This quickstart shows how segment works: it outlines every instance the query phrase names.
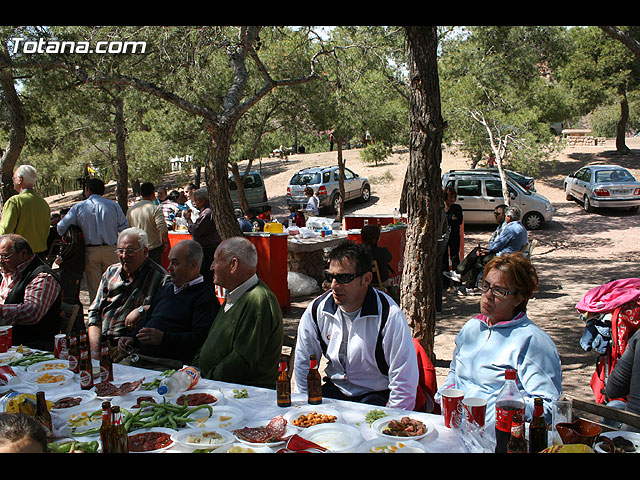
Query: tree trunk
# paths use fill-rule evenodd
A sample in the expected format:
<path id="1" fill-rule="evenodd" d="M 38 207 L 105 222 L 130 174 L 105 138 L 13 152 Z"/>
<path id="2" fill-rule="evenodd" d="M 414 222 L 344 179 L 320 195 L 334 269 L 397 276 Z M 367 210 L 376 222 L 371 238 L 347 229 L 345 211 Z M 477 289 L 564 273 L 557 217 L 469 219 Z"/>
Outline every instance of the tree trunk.
<path id="1" fill-rule="evenodd" d="M 222 239 L 243 235 L 242 231 L 236 218 L 234 212 L 229 189 L 228 162 L 235 123 L 231 123 L 219 128 L 209 129 L 210 137 L 210 155 L 207 159 L 206 167 L 206 184 L 208 189 L 210 205 L 213 211 L 217 229 Z"/>
<path id="2" fill-rule="evenodd" d="M 621 96 L 620 105 L 621 110 L 620 117 L 616 127 L 616 153 L 625 155 L 630 153 L 630 149 L 626 145 L 626 129 L 629 117 L 629 106 L 625 90 L 619 92 Z"/>
<path id="3" fill-rule="evenodd" d="M 339 169 L 339 190 L 340 198 L 339 207 L 337 212 L 337 216 L 335 221 L 341 224 L 344 216 L 344 200 L 346 196 L 345 191 L 344 185 L 345 173 L 345 161 L 343 155 L 343 137 L 338 134 L 337 141 L 337 161 Z"/>
<path id="4" fill-rule="evenodd" d="M 436 286 L 435 275 L 441 275 L 436 270 L 436 253 L 443 209 L 440 165 L 442 157 L 441 146 L 443 131 L 446 126 L 441 117 L 440 97 L 437 64 L 437 32 L 435 26 L 407 26 L 411 100 L 410 111 L 410 158 L 406 176 L 402 202 L 406 207 L 408 217 L 407 240 L 401 289 L 402 308 L 414 335 L 434 360 L 434 345 L 436 310 Z"/>
<path id="5" fill-rule="evenodd" d="M 6 148 L 0 157 L 0 179 L 1 183 L 0 190 L 0 203 L 3 204 L 11 196 L 15 193 L 12 180 L 14 168 L 21 154 L 26 138 L 26 130 L 23 105 L 16 91 L 13 76 L 12 70 L 8 68 L 4 68 L 0 70 L 0 88 L 4 93 L 4 102 L 6 106 L 11 125 L 9 137 L 9 141 Z"/>
<path id="6" fill-rule="evenodd" d="M 128 167 L 126 159 L 126 148 L 125 144 L 126 138 L 126 130 L 124 116 L 124 100 L 120 97 L 115 98 L 115 117 L 114 121 L 115 127 L 116 146 L 117 166 L 117 180 L 116 195 L 117 201 L 125 214 L 128 208 Z"/>

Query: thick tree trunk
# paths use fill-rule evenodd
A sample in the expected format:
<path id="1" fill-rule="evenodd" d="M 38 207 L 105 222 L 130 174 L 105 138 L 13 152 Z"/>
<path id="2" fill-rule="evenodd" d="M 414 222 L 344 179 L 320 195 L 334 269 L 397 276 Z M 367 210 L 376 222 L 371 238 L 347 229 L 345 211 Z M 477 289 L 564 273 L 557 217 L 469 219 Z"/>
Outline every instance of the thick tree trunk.
<path id="1" fill-rule="evenodd" d="M 626 129 L 629 117 L 629 107 L 626 92 L 620 92 L 621 96 L 620 105 L 621 111 L 620 118 L 617 124 L 616 129 L 616 150 L 618 154 L 623 154 L 625 155 L 630 153 L 630 149 L 627 147 L 625 135 L 626 135 Z"/>
<path id="2" fill-rule="evenodd" d="M 405 181 L 402 204 L 406 206 L 408 218 L 407 241 L 405 252 L 401 291 L 402 307 L 413 333 L 433 360 L 436 311 L 436 275 L 441 275 L 436 270 L 437 240 L 441 232 L 440 228 L 443 211 L 440 162 L 442 157 L 441 143 L 443 130 L 446 126 L 441 117 L 440 97 L 437 64 L 437 32 L 435 26 L 407 26 L 410 73 L 411 104 L 410 109 L 410 158 Z"/>
<path id="3" fill-rule="evenodd" d="M 339 134 L 337 144 L 337 159 L 339 170 L 339 188 L 340 200 L 336 218 L 335 222 L 342 223 L 344 215 L 344 203 L 346 195 L 344 186 L 345 172 L 345 166 L 346 162 L 343 156 L 343 147 L 344 141 L 343 137 Z"/>
<path id="4" fill-rule="evenodd" d="M 12 180 L 14 168 L 21 154 L 26 138 L 26 130 L 23 106 L 16 91 L 12 71 L 8 68 L 0 69 L 0 86 L 4 94 L 4 103 L 7 109 L 11 127 L 8 144 L 4 151 L 0 150 L 0 204 L 3 204 L 11 195 L 15 194 Z"/>
<path id="5" fill-rule="evenodd" d="M 243 235 L 242 231 L 236 218 L 234 212 L 229 190 L 228 164 L 233 132 L 236 124 L 226 125 L 222 128 L 209 129 L 211 141 L 210 148 L 211 155 L 207 158 L 206 169 L 206 184 L 208 189 L 210 204 L 213 211 L 217 229 L 222 239 Z"/>

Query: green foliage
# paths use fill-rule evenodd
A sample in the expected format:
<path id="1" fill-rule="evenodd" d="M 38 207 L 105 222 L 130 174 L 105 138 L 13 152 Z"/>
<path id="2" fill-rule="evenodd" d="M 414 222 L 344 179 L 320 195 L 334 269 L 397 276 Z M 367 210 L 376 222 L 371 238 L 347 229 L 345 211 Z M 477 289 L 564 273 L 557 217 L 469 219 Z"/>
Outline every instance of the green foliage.
<path id="1" fill-rule="evenodd" d="M 367 145 L 364 149 L 360 150 L 359 154 L 362 161 L 366 163 L 375 163 L 376 166 L 390 156 L 392 152 L 390 147 L 386 145 L 381 142 L 375 142 Z"/>

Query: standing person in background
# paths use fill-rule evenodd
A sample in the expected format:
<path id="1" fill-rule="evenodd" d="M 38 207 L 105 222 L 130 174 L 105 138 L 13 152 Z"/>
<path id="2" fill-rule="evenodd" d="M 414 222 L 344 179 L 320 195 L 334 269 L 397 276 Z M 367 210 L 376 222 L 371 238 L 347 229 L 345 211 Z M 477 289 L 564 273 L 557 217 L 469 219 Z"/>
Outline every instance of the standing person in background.
<path id="1" fill-rule="evenodd" d="M 211 264 L 213 261 L 215 251 L 217 247 L 221 242 L 221 238 L 217 230 L 213 212 L 210 206 L 208 192 L 206 188 L 202 188 L 194 191 L 194 204 L 200 213 L 198 217 L 195 221 L 191 218 L 191 210 L 184 211 L 184 218 L 187 220 L 188 230 L 194 240 L 201 244 L 203 251 L 203 260 L 201 270 L 203 276 L 206 284 L 214 288 L 213 281 L 213 274 L 210 269 Z"/>
<path id="2" fill-rule="evenodd" d="M 61 238 L 61 245 L 59 254 L 55 261 L 59 268 L 59 278 L 62 290 L 62 300 L 64 303 L 82 305 L 79 294 L 85 263 L 85 245 L 82 231 L 77 225 L 70 225 L 66 232 Z M 70 209 L 66 208 L 61 210 L 60 214 L 63 219 Z"/>
<path id="3" fill-rule="evenodd" d="M 169 243 L 168 230 L 162 210 L 159 206 L 152 204 L 155 197 L 155 186 L 149 182 L 145 182 L 141 184 L 140 189 L 142 199 L 130 208 L 128 209 L 126 217 L 130 227 L 136 227 L 144 230 L 147 234 L 149 245 L 149 258 L 159 265 L 162 265 L 162 256 L 165 250 L 169 249 Z"/>
<path id="4" fill-rule="evenodd" d="M 16 170 L 13 176 L 13 185 L 18 194 L 11 197 L 4 203 L 0 225 L 0 235 L 12 233 L 23 236 L 29 243 L 33 251 L 44 261 L 47 253 L 47 241 L 51 224 L 51 211 L 47 202 L 33 190 L 37 181 L 37 171 L 32 165 L 21 165 Z"/>
<path id="5" fill-rule="evenodd" d="M 304 189 L 304 193 L 308 199 L 307 204 L 304 211 L 306 218 L 311 217 L 318 217 L 319 213 L 320 202 L 318 197 L 314 193 L 314 189 L 308 186 Z"/>
<path id="6" fill-rule="evenodd" d="M 97 178 L 90 178 L 86 184 L 85 191 L 86 200 L 73 205 L 69 211 L 59 222 L 57 227 L 59 235 L 64 235 L 71 225 L 76 225 L 82 230 L 85 246 L 85 276 L 91 304 L 94 299 L 103 274 L 110 265 L 118 262 L 118 257 L 115 251 L 119 233 L 126 229 L 128 225 L 127 220 L 119 204 L 112 200 L 104 198 L 105 186 L 104 182 Z"/>
<path id="7" fill-rule="evenodd" d="M 197 188 L 194 183 L 190 183 L 183 189 L 187 197 L 186 205 L 188 206 L 191 211 L 191 217 L 194 222 L 199 216 L 199 210 L 195 206 L 193 200 L 195 195 L 193 195 Z"/>
<path id="8" fill-rule="evenodd" d="M 463 221 L 463 211 L 461 206 L 456 203 L 457 199 L 457 192 L 451 187 L 446 187 L 443 193 L 443 197 L 445 205 L 445 210 L 448 224 L 450 228 L 450 233 L 448 242 L 443 260 L 442 271 L 447 271 L 456 269 L 460 262 L 461 228 Z M 446 277 L 443 281 L 443 287 L 446 288 L 452 286 L 450 279 Z"/>

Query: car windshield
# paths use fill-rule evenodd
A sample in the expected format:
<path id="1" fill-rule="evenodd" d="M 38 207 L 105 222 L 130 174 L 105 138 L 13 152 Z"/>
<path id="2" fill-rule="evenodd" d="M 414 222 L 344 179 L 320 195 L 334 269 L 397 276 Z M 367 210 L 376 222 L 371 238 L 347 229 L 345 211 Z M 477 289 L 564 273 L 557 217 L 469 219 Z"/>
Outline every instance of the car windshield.
<path id="1" fill-rule="evenodd" d="M 245 178 L 244 184 L 244 188 L 247 189 L 254 188 L 258 188 L 262 186 L 262 181 L 260 176 L 255 174 L 251 174 Z M 237 190 L 237 185 L 233 176 L 230 176 L 229 180 L 229 184 L 230 190 Z"/>
<path id="2" fill-rule="evenodd" d="M 294 175 L 290 182 L 291 185 L 311 185 L 320 183 L 320 172 L 299 172 Z"/>
<path id="3" fill-rule="evenodd" d="M 635 181 L 635 179 L 628 170 L 616 169 L 614 170 L 601 170 L 597 171 L 595 177 L 595 181 L 599 183 L 604 182 L 631 182 Z"/>

